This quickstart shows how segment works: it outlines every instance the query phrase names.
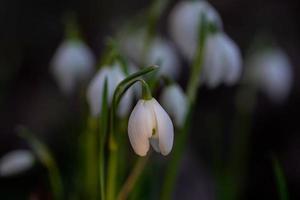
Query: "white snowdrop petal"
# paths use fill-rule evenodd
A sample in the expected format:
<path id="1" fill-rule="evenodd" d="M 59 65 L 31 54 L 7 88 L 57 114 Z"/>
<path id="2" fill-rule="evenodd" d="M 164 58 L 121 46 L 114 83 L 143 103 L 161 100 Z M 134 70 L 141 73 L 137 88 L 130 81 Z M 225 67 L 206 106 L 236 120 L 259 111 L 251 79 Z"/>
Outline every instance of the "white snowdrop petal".
<path id="1" fill-rule="evenodd" d="M 102 67 L 92 80 L 88 88 L 87 93 L 87 100 L 89 104 L 91 113 L 93 116 L 97 116 L 100 112 L 101 114 L 102 101 L 103 89 L 105 81 L 106 77 L 107 78 L 108 88 L 108 96 L 112 96 L 112 83 L 110 80 L 110 69 L 107 67 Z"/>
<path id="2" fill-rule="evenodd" d="M 140 84 L 139 83 L 135 83 L 133 86 L 133 92 L 135 97 L 137 98 L 141 97 L 142 93 L 142 88 Z M 137 66 L 135 64 L 131 63 L 129 63 L 128 66 L 129 70 L 129 74 L 132 74 L 138 71 L 139 70 Z"/>
<path id="3" fill-rule="evenodd" d="M 150 143 L 154 150 L 158 153 L 160 153 L 159 142 L 158 138 L 150 138 Z"/>
<path id="4" fill-rule="evenodd" d="M 234 84 L 240 79 L 242 72 L 242 59 L 240 51 L 238 47 L 234 42 L 234 41 L 229 38 L 226 34 L 223 34 L 222 40 L 223 38 L 223 44 L 224 52 L 226 55 L 225 61 L 224 66 L 225 64 L 224 70 L 225 68 L 224 77 L 224 83 L 230 86 Z"/>
<path id="5" fill-rule="evenodd" d="M 75 87 L 78 82 L 87 80 L 90 76 L 94 70 L 95 59 L 92 53 L 86 45 L 80 41 L 72 40 L 67 40 L 60 45 L 53 57 L 51 64 L 51 69 L 54 76 L 59 86 L 66 95 L 72 93 Z M 66 80 L 63 79 L 68 79 Z"/>
<path id="6" fill-rule="evenodd" d="M 180 127 L 182 126 L 186 116 L 187 108 L 187 101 L 186 96 L 183 91 L 178 85 L 174 84 L 175 85 L 167 86 L 163 91 L 160 100 L 163 106 L 166 110 L 169 115 L 173 117 L 177 126 Z"/>
<path id="7" fill-rule="evenodd" d="M 126 91 L 126 92 L 122 98 L 119 105 L 118 110 L 118 114 L 121 118 L 122 117 L 126 116 L 131 108 L 131 106 L 133 98 L 133 93 L 131 89 L 130 89 Z M 123 71 L 121 70 L 121 66 L 117 64 L 113 67 L 114 73 L 114 86 L 113 91 L 115 90 L 117 86 L 121 81 L 125 79 L 125 75 Z"/>
<path id="8" fill-rule="evenodd" d="M 180 1 L 174 8 L 171 12 L 169 19 L 169 25 L 170 33 L 176 44 L 181 51 L 181 52 L 189 61 L 193 60 L 195 52 L 197 48 L 199 33 L 199 25 L 201 20 L 201 16 L 205 15 L 207 20 L 211 23 L 215 24 L 218 28 L 222 29 L 222 22 L 220 17 L 216 10 L 206 1 Z"/>
<path id="9" fill-rule="evenodd" d="M 145 48 L 146 33 L 144 29 L 133 32 L 128 32 L 120 38 L 120 47 L 122 52 L 128 57 L 136 63 L 140 63 L 141 64 L 143 58 L 144 46 Z"/>
<path id="10" fill-rule="evenodd" d="M 170 77 L 174 79 L 178 78 L 179 72 L 179 61 L 176 54 L 174 47 L 168 42 L 167 41 L 160 38 L 155 38 L 151 45 L 149 54 L 147 57 L 147 62 L 151 64 L 155 64 L 160 66 L 159 70 L 159 74 L 164 75 L 168 77 Z"/>
<path id="11" fill-rule="evenodd" d="M 224 53 L 223 55 L 223 50 L 220 46 L 221 39 L 219 34 L 216 34 L 209 36 L 206 41 L 204 56 L 203 75 L 205 82 L 208 87 L 213 88 L 217 87 L 222 81 L 222 79 L 224 72 L 223 65 L 225 57 Z"/>
<path id="12" fill-rule="evenodd" d="M 153 105 L 154 112 L 155 112 L 157 132 L 156 134 L 158 134 L 159 147 L 160 151 L 163 155 L 168 155 L 172 149 L 174 136 L 174 129 L 173 124 L 170 118 L 166 112 L 157 101 L 153 98 L 154 99 L 150 100 Z"/>
<path id="13" fill-rule="evenodd" d="M 33 166 L 34 162 L 34 157 L 30 151 L 26 150 L 16 150 L 11 152 L 10 152 L 2 157 L 0 161 L 0 176 L 8 176 L 15 175 L 19 173 L 23 172 L 29 169 Z"/>
<path id="14" fill-rule="evenodd" d="M 278 49 L 270 49 L 257 52 L 253 55 L 247 60 L 246 81 L 251 84 L 255 86 L 261 90 L 268 95 L 270 99 L 277 103 L 279 103 L 286 99 L 290 92 L 292 85 L 293 80 L 292 67 L 286 55 L 282 50 Z"/>
<path id="15" fill-rule="evenodd" d="M 91 112 L 93 116 L 97 116 L 101 112 L 102 102 L 103 89 L 105 81 L 105 79 L 107 79 L 108 89 L 108 103 L 111 104 L 113 97 L 114 92 L 117 86 L 125 77 L 124 73 L 123 73 L 118 64 L 113 65 L 115 66 L 105 66 L 100 69 L 100 70 L 92 80 L 88 88 L 87 97 L 87 99 L 89 103 Z M 121 117 L 123 117 L 128 114 L 130 107 L 131 109 L 132 95 L 132 91 L 128 90 L 123 97 L 119 105 L 117 114 Z"/>
<path id="16" fill-rule="evenodd" d="M 155 120 L 153 114 L 152 108 L 150 108 L 144 100 L 139 100 L 137 104 L 134 108 L 129 118 L 128 127 L 128 133 L 130 142 L 136 154 L 140 155 L 141 156 L 145 156 L 147 153 L 149 149 L 149 139 L 152 135 L 153 128 L 155 127 Z"/>

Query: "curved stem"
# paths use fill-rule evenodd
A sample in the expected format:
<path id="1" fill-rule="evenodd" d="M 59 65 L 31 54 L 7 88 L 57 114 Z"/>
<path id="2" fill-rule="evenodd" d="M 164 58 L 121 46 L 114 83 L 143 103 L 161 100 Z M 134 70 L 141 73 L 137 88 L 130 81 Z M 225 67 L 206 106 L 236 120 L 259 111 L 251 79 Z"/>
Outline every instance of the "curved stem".
<path id="1" fill-rule="evenodd" d="M 142 172 L 145 167 L 146 164 L 150 156 L 151 155 L 149 155 L 144 158 L 138 158 L 138 160 L 135 165 L 134 168 L 131 173 L 128 177 L 123 186 L 117 198 L 119 200 L 123 200 L 127 199 L 128 196 L 134 187 L 134 186 Z"/>
<path id="2" fill-rule="evenodd" d="M 109 139 L 109 148 L 108 171 L 107 186 L 106 190 L 107 194 L 107 199 L 110 200 L 114 200 L 115 198 L 116 184 L 117 170 L 118 152 L 118 138 L 115 132 L 115 121 L 116 111 L 118 107 L 119 102 L 120 102 L 122 97 L 125 93 L 135 82 L 140 81 L 143 85 L 144 91 L 145 89 L 144 93 L 147 97 L 151 96 L 151 93 L 149 88 L 146 82 L 140 78 L 140 77 L 157 69 L 157 66 L 154 65 L 139 71 L 129 76 L 119 83 L 115 91 L 113 96 L 112 105 L 110 109 L 110 116 Z"/>

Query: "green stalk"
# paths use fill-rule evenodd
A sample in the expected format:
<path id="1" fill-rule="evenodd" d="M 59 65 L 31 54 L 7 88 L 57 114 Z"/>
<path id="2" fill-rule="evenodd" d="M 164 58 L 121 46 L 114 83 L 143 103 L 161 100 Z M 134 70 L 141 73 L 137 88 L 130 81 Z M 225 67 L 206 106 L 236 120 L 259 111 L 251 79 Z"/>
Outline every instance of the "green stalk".
<path id="1" fill-rule="evenodd" d="M 119 138 L 115 130 L 115 121 L 116 111 L 121 100 L 121 99 L 125 93 L 135 82 L 139 81 L 142 83 L 144 90 L 143 94 L 148 98 L 151 94 L 148 86 L 146 82 L 141 79 L 140 77 L 149 73 L 157 69 L 157 66 L 150 66 L 139 71 L 129 76 L 119 83 L 115 91 L 113 96 L 112 105 L 110 109 L 110 116 L 109 139 L 109 145 L 108 143 L 109 148 L 108 171 L 107 186 L 106 190 L 107 194 L 107 200 L 115 200 L 116 188 L 117 167 L 118 155 L 118 146 Z"/>
<path id="2" fill-rule="evenodd" d="M 200 75 L 202 68 L 204 56 L 204 52 L 205 40 L 207 36 L 208 29 L 205 17 L 204 15 L 200 18 L 202 19 L 199 26 L 200 29 L 199 34 L 199 44 L 197 48 L 195 59 L 193 63 L 190 77 L 187 88 L 188 106 L 188 113 L 185 120 L 183 127 L 178 135 L 174 145 L 173 150 L 172 156 L 170 161 L 168 164 L 166 171 L 166 176 L 163 183 L 161 199 L 163 200 L 167 200 L 171 199 L 172 191 L 175 184 L 181 158 L 183 154 L 187 139 L 191 121 L 192 113 L 197 96 L 197 92 L 199 87 Z"/>
<path id="3" fill-rule="evenodd" d="M 85 188 L 85 196 L 89 198 L 97 198 L 97 163 L 97 140 L 97 124 L 98 126 L 97 120 L 99 118 L 90 117 L 88 120 L 88 128 L 85 134 L 85 164 L 85 183 L 86 181 Z"/>
<path id="4" fill-rule="evenodd" d="M 143 171 L 147 162 L 149 158 L 149 155 L 144 158 L 138 158 L 138 160 L 135 165 L 134 168 L 130 174 L 122 187 L 120 192 L 117 198 L 119 200 L 123 200 L 127 199 L 128 196 L 132 190 L 134 188 L 135 184 Z"/>

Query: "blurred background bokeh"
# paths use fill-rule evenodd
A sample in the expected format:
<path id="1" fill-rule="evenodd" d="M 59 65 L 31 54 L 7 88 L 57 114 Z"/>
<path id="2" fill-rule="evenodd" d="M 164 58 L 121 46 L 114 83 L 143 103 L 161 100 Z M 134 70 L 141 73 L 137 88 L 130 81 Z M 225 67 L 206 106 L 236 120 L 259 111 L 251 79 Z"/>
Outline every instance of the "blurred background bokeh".
<path id="1" fill-rule="evenodd" d="M 0 5 L 0 157 L 13 149 L 28 148 L 26 142 L 19 138 L 16 129 L 18 125 L 26 126 L 46 142 L 53 152 L 63 173 L 70 176 L 74 171 L 76 146 L 82 122 L 81 114 L 86 104 L 82 99 L 74 97 L 82 95 L 80 91 L 71 98 L 67 98 L 61 93 L 50 72 L 50 61 L 56 49 L 64 38 L 64 17 L 66 12 L 74 11 L 80 30 L 85 41 L 98 59 L 103 51 L 106 38 L 116 32 L 126 20 L 134 16 L 149 5 L 152 1 L 129 0 L 125 1 L 109 0 L 62 1 L 58 0 L 1 0 Z M 272 155 L 276 155 L 281 164 L 286 177 L 290 199 L 300 199 L 300 126 L 299 122 L 300 106 L 300 40 L 300 7 L 298 1 L 290 0 L 254 0 L 250 1 L 234 0 L 210 0 L 209 2 L 216 8 L 222 17 L 224 29 L 239 46 L 244 57 L 258 34 L 270 36 L 287 54 L 293 67 L 293 86 L 289 96 L 283 103 L 277 104 L 271 101 L 263 94 L 259 93 L 251 121 L 246 174 L 243 180 L 245 187 L 239 199 L 279 199 L 272 164 Z M 188 144 L 181 165 L 175 192 L 175 199 L 216 199 L 214 178 L 211 172 L 215 161 L 222 165 L 228 161 L 228 150 L 231 145 L 231 129 L 235 119 L 235 97 L 239 85 L 232 87 L 221 86 L 213 90 L 201 86 Z M 23 196 L 30 192 L 46 190 L 45 181 L 46 177 L 44 168 L 38 165 L 25 174 L 8 178 L 0 178 L 0 199 L 28 199 Z M 170 38 L 167 28 L 167 17 L 171 8 L 175 5 L 177 1 L 172 1 L 159 22 L 159 30 L 165 37 Z M 184 66 L 188 64 L 182 59 L 182 70 L 180 82 L 185 87 L 189 68 Z M 213 145 L 218 146 L 223 153 L 217 162 L 213 158 Z M 72 177 L 70 178 L 67 187 L 71 187 Z M 46 195 L 39 199 L 48 199 Z M 212 123 L 215 130 L 210 129 Z"/>

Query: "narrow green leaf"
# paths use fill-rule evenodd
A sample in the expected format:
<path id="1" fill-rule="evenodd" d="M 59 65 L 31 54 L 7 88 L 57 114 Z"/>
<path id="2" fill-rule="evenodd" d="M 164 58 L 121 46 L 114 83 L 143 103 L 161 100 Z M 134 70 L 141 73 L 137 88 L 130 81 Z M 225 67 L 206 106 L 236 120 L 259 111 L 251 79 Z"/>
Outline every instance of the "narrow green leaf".
<path id="1" fill-rule="evenodd" d="M 105 168 L 104 149 L 105 145 L 106 137 L 108 130 L 109 109 L 108 100 L 108 83 L 107 79 L 105 79 L 104 88 L 102 98 L 102 112 L 100 118 L 100 135 L 99 139 L 100 139 L 99 145 L 100 143 L 99 152 L 99 165 L 100 187 L 100 191 L 101 199 L 104 200 L 105 200 Z"/>
<path id="2" fill-rule="evenodd" d="M 45 144 L 38 140 L 27 128 L 23 127 L 19 127 L 18 129 L 20 132 L 20 136 L 26 140 L 36 154 L 41 163 L 48 169 L 50 182 L 53 191 L 54 199 L 58 200 L 62 200 L 63 198 L 63 186 L 61 178 L 60 173 L 55 160 L 52 154 Z"/>
<path id="3" fill-rule="evenodd" d="M 274 155 L 272 160 L 274 173 L 276 180 L 277 187 L 280 198 L 280 200 L 288 200 L 289 198 L 287 186 L 285 177 L 284 172 L 280 164 L 278 159 L 277 159 Z"/>
<path id="4" fill-rule="evenodd" d="M 142 69 L 139 71 L 130 75 L 122 81 L 120 82 L 115 91 L 113 101 L 113 106 L 116 108 L 121 99 L 123 95 L 130 86 L 136 82 L 142 80 L 139 78 L 153 71 L 158 69 L 158 66 L 154 65 L 152 66 L 147 67 L 143 69 Z M 130 85 L 129 87 L 127 86 Z"/>

